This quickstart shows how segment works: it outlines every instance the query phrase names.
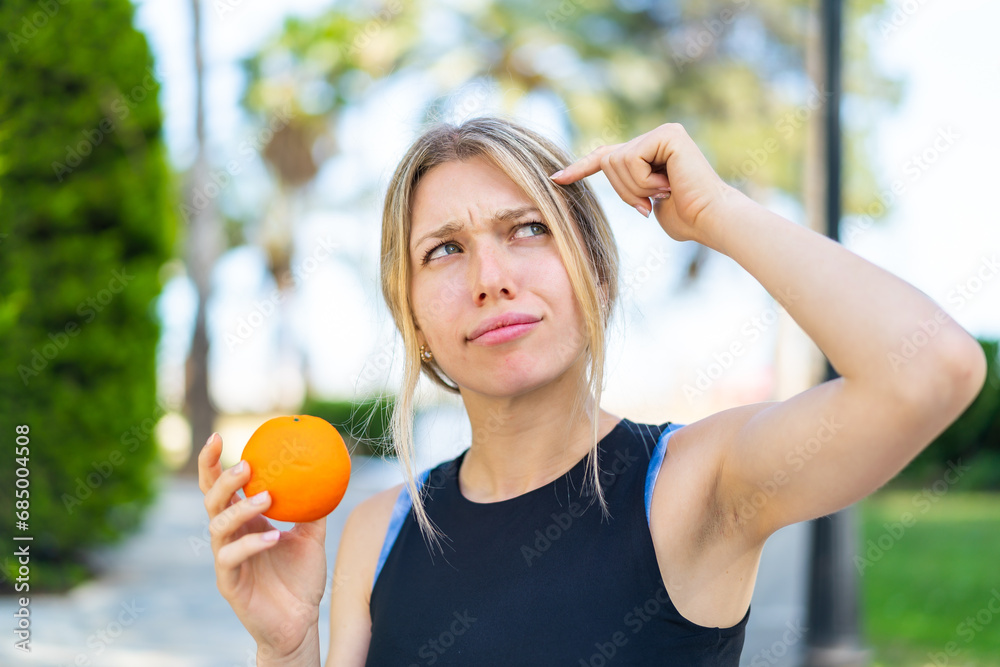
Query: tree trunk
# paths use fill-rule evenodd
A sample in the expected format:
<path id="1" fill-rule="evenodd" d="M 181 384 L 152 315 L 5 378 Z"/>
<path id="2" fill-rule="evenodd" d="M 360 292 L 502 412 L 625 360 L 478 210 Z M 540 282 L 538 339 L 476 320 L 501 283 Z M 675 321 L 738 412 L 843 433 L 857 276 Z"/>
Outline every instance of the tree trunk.
<path id="1" fill-rule="evenodd" d="M 221 234 L 217 225 L 213 197 L 209 197 L 203 186 L 208 183 L 209 169 L 205 153 L 204 65 L 201 44 L 201 21 L 199 0 L 191 0 L 196 91 L 196 138 L 197 152 L 190 179 L 185 210 L 188 226 L 186 257 L 187 270 L 196 288 L 198 303 L 193 338 L 186 365 L 185 411 L 191 428 L 192 444 L 190 456 L 179 472 L 183 475 L 197 476 L 197 457 L 201 446 L 213 432 L 217 411 L 209 396 L 208 359 L 210 343 L 207 333 L 206 319 L 207 304 L 210 294 L 210 272 L 221 250 Z"/>

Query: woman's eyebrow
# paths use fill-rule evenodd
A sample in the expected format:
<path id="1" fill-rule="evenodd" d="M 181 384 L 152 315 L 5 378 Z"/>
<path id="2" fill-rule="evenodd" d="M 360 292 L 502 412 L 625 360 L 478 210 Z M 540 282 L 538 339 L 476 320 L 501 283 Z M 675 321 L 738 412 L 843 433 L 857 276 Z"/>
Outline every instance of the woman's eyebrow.
<path id="1" fill-rule="evenodd" d="M 423 236 L 412 246 L 411 251 L 419 247 L 427 240 L 433 238 L 443 238 L 454 234 L 464 229 L 465 223 L 457 220 L 452 220 L 443 224 L 442 226 Z M 528 213 L 541 213 L 533 204 L 520 207 L 497 210 L 492 217 L 492 222 L 502 222 L 515 220 Z"/>

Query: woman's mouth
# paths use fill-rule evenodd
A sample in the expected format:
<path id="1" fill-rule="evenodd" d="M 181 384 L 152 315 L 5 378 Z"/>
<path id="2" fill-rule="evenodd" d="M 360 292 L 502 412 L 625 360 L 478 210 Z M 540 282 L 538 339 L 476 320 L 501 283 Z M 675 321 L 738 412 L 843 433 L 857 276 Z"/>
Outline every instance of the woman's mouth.
<path id="1" fill-rule="evenodd" d="M 470 341 L 472 343 L 490 346 L 499 344 L 513 340 L 527 334 L 539 324 L 540 320 L 535 322 L 510 325 L 491 330 Z"/>

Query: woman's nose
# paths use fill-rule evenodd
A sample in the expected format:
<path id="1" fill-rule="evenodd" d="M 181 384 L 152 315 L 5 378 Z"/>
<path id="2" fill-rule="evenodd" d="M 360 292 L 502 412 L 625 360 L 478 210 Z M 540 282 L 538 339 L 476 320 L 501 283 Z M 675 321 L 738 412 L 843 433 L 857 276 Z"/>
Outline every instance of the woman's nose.
<path id="1" fill-rule="evenodd" d="M 481 246 L 477 250 L 474 259 L 471 263 L 473 293 L 478 303 L 493 298 L 509 298 L 513 293 L 513 269 L 510 259 L 502 248 L 494 246 L 485 247 Z"/>

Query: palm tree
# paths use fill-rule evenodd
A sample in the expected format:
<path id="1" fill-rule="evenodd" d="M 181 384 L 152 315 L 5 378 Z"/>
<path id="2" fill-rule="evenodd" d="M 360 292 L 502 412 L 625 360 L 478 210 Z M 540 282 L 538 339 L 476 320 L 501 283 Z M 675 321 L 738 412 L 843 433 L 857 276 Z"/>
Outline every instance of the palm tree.
<path id="1" fill-rule="evenodd" d="M 186 266 L 197 292 L 197 307 L 194 330 L 186 367 L 185 409 L 191 427 L 192 443 L 201 443 L 214 431 L 217 412 L 209 393 L 208 357 L 210 344 L 206 323 L 206 311 L 211 289 L 210 278 L 211 271 L 222 250 L 222 238 L 213 198 L 208 196 L 203 186 L 209 182 L 209 167 L 205 146 L 205 114 L 204 69 L 200 0 L 190 0 L 193 22 L 193 46 L 196 92 L 196 157 L 189 176 L 184 217 L 188 225 L 186 245 Z M 191 455 L 180 472 L 187 475 L 197 475 L 197 458 L 198 446 L 193 446 Z"/>

